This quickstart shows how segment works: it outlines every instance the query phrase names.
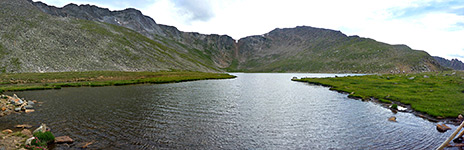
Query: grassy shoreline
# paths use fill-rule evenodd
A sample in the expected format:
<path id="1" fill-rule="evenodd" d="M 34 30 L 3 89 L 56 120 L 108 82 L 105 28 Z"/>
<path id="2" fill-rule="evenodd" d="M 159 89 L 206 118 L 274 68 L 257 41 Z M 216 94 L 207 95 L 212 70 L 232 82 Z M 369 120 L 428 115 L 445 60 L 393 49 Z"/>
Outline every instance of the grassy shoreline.
<path id="1" fill-rule="evenodd" d="M 88 86 L 92 87 L 105 86 L 114 86 L 138 84 L 151 84 L 174 83 L 179 82 L 200 80 L 217 79 L 226 79 L 235 78 L 235 76 L 223 73 L 214 73 L 192 72 L 132 72 L 110 71 L 90 71 L 88 72 L 61 72 L 39 73 L 22 73 L 0 74 L 0 94 L 4 91 L 14 91 L 37 90 L 56 89 L 60 89 L 63 87 L 75 87 Z"/>
<path id="2" fill-rule="evenodd" d="M 307 82 L 313 84 L 327 86 L 331 87 L 332 90 L 349 93 L 349 97 L 367 100 L 373 98 L 378 100 L 383 103 L 388 103 L 397 102 L 406 105 L 408 105 L 415 111 L 427 114 L 433 117 L 440 118 L 455 118 L 460 114 L 464 114 L 464 72 L 456 71 L 449 71 L 445 72 L 433 72 L 410 74 L 391 74 L 375 75 L 357 76 L 330 78 L 312 78 L 292 79 L 295 81 Z"/>

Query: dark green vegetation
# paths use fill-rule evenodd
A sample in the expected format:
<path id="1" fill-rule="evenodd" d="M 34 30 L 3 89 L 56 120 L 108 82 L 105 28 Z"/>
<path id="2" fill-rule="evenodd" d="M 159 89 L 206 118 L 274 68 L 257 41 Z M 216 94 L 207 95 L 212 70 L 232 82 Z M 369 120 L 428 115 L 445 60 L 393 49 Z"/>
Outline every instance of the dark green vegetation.
<path id="1" fill-rule="evenodd" d="M 371 73 L 440 71 L 444 69 L 426 52 L 413 50 L 405 45 L 390 45 L 370 39 L 353 36 L 348 36 L 338 31 L 304 26 L 294 28 L 276 29 L 263 35 L 246 37 L 237 41 L 226 35 L 206 35 L 193 32 L 183 32 L 171 26 L 157 24 L 152 18 L 143 15 L 140 11 L 133 9 L 127 9 L 119 11 L 113 11 L 95 6 L 70 4 L 62 8 L 51 7 L 43 3 L 24 0 L 1 0 L 0 5 L 0 49 L 0 71 L 8 73 L 17 72 L 41 72 L 96 71 L 106 70 L 119 71 L 174 71 L 172 70 L 211 72 L 232 71 L 255 72 L 364 72 Z"/>
<path id="2" fill-rule="evenodd" d="M 437 73 L 431 72 L 427 73 L 407 74 L 394 74 L 374 75 L 358 76 L 331 78 L 309 78 L 297 79 L 294 81 L 301 81 L 319 85 L 330 86 L 332 90 L 350 93 L 349 97 L 360 98 L 366 100 L 373 98 L 378 99 L 382 102 L 391 103 L 391 101 L 396 101 L 405 104 L 411 105 L 411 109 L 437 117 L 456 117 L 460 114 L 464 114 L 464 72 L 445 72 Z"/>
<path id="3" fill-rule="evenodd" d="M 48 143 L 53 142 L 55 140 L 55 136 L 49 131 L 44 131 L 46 132 L 37 132 L 32 135 L 37 138 L 39 140 L 45 143 L 45 145 Z M 39 145 L 37 146 L 41 146 L 43 145 Z"/>
<path id="4" fill-rule="evenodd" d="M 7 91 L 39 90 L 50 89 L 59 89 L 63 87 L 97 86 L 112 86 L 136 84 L 141 84 L 150 83 L 154 84 L 165 83 L 172 83 L 186 81 L 213 79 L 224 79 L 233 78 L 236 77 L 228 74 L 218 73 L 186 72 L 128 72 L 106 71 L 93 71 L 91 72 L 66 72 L 44 73 L 16 73 L 0 74 L 0 90 Z"/>

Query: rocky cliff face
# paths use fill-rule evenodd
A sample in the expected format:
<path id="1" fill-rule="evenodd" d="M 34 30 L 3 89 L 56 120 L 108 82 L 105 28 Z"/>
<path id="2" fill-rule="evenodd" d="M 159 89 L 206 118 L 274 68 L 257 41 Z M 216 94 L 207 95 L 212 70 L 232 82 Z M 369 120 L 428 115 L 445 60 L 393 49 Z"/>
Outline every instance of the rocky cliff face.
<path id="1" fill-rule="evenodd" d="M 93 5 L 84 5 L 68 4 L 62 8 L 58 8 L 53 6 L 48 6 L 47 4 L 40 2 L 32 2 L 32 0 L 27 0 L 32 4 L 44 12 L 51 15 L 63 17 L 74 17 L 79 19 L 83 19 L 93 21 L 103 22 L 116 25 L 125 27 L 133 30 L 153 39 L 153 35 L 164 35 L 163 31 L 157 23 L 151 18 L 142 14 L 139 10 L 134 9 L 130 8 L 124 10 L 118 11 L 111 11 L 105 8 L 101 8 Z"/>
<path id="2" fill-rule="evenodd" d="M 217 70 L 258 72 L 356 72 L 361 73 L 384 72 L 414 72 L 442 70 L 441 66 L 425 52 L 413 50 L 404 45 L 391 45 L 355 36 L 347 36 L 339 31 L 303 26 L 294 28 L 276 29 L 266 34 L 242 38 L 237 41 L 226 35 L 208 35 L 191 32 L 180 32 L 176 27 L 158 24 L 151 18 L 143 15 L 140 11 L 133 9 L 127 9 L 120 11 L 113 11 L 95 6 L 69 4 L 60 9 L 43 3 L 21 0 L 3 0 L 0 5 L 2 12 L 0 16 L 1 31 L 8 31 L 0 33 L 0 53 L 5 54 L 0 57 L 2 64 L 7 63 L 2 69 L 7 72 L 68 71 L 97 70 L 145 70 L 149 71 L 172 70 L 219 71 Z M 15 14 L 23 11 L 29 14 Z"/>
<path id="3" fill-rule="evenodd" d="M 0 54 L 0 72 L 45 72 L 68 71 L 110 70 L 133 71 L 140 71 L 185 70 L 211 72 L 220 70 L 212 65 L 207 65 L 195 60 L 196 57 L 192 57 L 187 53 L 179 52 L 160 42 L 154 41 L 141 34 L 129 29 L 111 24 L 79 19 L 72 17 L 58 17 L 44 13 L 29 2 L 25 0 L 1 0 L 0 5 Z M 128 13 L 137 13 L 138 11 L 129 10 Z"/>
<path id="4" fill-rule="evenodd" d="M 464 63 L 461 61 L 457 59 L 455 59 L 449 60 L 441 57 L 435 56 L 432 57 L 441 65 L 445 67 L 450 68 L 456 70 L 464 70 Z"/>

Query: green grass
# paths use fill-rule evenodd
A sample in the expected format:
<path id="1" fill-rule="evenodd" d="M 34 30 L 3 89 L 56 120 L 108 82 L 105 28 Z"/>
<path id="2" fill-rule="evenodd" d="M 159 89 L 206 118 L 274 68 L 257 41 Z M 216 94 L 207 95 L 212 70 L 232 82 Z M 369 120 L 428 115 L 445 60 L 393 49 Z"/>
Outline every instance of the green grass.
<path id="1" fill-rule="evenodd" d="M 226 79 L 236 77 L 231 75 L 222 73 L 185 72 L 131 72 L 109 71 L 92 71 L 88 72 L 64 72 L 42 73 L 16 73 L 0 74 L 0 91 L 14 91 L 35 90 L 58 89 L 65 87 L 75 87 L 88 86 L 92 87 L 103 86 L 116 86 L 136 84 L 150 84 L 173 83 L 186 81 L 190 81 L 212 79 Z"/>
<path id="2" fill-rule="evenodd" d="M 307 82 L 318 85 L 330 86 L 332 90 L 350 93 L 349 97 L 365 99 L 374 98 L 379 99 L 380 102 L 387 103 L 394 101 L 410 105 L 416 111 L 422 112 L 437 117 L 456 117 L 460 114 L 464 114 L 464 72 L 457 71 L 454 73 L 450 71 L 445 72 L 435 72 L 411 74 L 394 74 L 374 75 L 358 76 L 331 78 L 308 78 L 298 79 L 294 81 L 300 81 Z"/>

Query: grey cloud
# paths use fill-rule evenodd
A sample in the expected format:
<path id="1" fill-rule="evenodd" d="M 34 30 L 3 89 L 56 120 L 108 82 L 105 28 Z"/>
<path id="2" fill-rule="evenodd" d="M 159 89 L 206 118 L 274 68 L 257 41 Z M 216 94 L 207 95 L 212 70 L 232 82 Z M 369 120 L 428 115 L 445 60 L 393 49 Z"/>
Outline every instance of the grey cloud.
<path id="1" fill-rule="evenodd" d="M 212 10 L 211 4 L 206 0 L 173 0 L 174 4 L 181 9 L 181 13 L 187 14 L 189 16 L 188 21 L 207 21 L 214 17 L 214 14 Z"/>

